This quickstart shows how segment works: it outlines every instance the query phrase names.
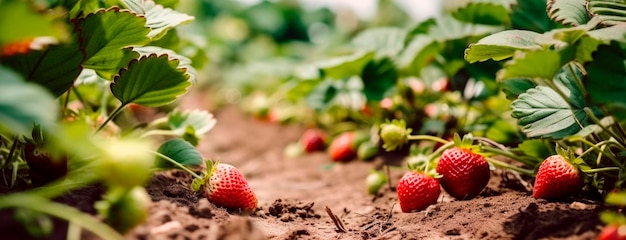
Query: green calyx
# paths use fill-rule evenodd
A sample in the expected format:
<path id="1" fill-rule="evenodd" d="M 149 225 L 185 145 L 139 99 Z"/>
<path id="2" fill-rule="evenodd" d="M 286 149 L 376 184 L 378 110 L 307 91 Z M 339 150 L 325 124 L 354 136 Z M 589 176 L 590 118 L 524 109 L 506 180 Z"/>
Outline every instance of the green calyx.
<path id="1" fill-rule="evenodd" d="M 390 122 L 388 121 L 381 125 L 380 136 L 383 141 L 383 148 L 387 151 L 392 151 L 397 149 L 401 147 L 408 142 L 410 133 L 412 132 L 412 129 L 406 127 L 406 123 L 402 120 L 395 119 Z"/>
<path id="2" fill-rule="evenodd" d="M 205 161 L 207 172 L 206 170 L 206 174 L 202 177 L 201 178 L 195 177 L 194 178 L 191 184 L 192 190 L 195 192 L 200 192 L 204 186 L 213 174 L 217 169 L 217 165 L 220 163 L 218 161 L 208 160 Z"/>

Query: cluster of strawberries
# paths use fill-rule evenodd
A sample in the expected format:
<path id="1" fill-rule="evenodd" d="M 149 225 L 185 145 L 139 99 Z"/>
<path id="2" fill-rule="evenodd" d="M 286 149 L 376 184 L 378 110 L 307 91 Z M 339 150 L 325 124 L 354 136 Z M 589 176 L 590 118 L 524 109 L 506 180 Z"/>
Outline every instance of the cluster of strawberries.
<path id="1" fill-rule="evenodd" d="M 461 200 L 470 199 L 476 197 L 488 183 L 490 178 L 490 172 L 489 165 L 484 156 L 467 148 L 453 147 L 444 151 L 440 157 L 436 169 L 436 175 L 415 171 L 407 172 L 398 183 L 397 192 L 400 205 L 403 212 L 410 212 L 422 210 L 432 204 L 436 203 L 441 193 L 441 188 L 456 199 Z M 561 155 L 554 155 L 545 159 L 540 166 L 537 173 L 533 189 L 533 198 L 552 199 L 565 197 L 574 194 L 583 187 L 583 179 L 578 170 Z"/>

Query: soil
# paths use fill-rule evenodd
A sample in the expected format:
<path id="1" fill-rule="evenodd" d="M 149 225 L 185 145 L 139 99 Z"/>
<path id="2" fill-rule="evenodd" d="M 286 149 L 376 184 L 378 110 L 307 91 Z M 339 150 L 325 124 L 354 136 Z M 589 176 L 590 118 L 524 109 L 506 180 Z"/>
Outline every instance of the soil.
<path id="1" fill-rule="evenodd" d="M 296 141 L 305 130 L 304 126 L 292 125 L 287 126 L 258 121 L 244 114 L 233 105 L 211 110 L 217 119 L 217 126 L 207 134 L 198 147 L 203 156 L 234 165 L 243 172 L 258 198 L 259 208 L 252 214 L 230 212 L 215 206 L 189 189 L 191 178 L 186 172 L 174 170 L 157 173 L 146 187 L 153 200 L 147 221 L 127 234 L 127 239 L 225 239 L 230 240 L 285 239 L 595 239 L 603 225 L 598 217 L 603 208 L 601 203 L 581 196 L 558 202 L 533 199 L 527 185 L 533 179 L 525 179 L 503 170 L 494 170 L 488 185 L 478 197 L 470 200 L 458 201 L 443 193 L 437 203 L 422 211 L 411 213 L 401 213 L 395 190 L 386 185 L 376 197 L 367 194 L 364 181 L 370 169 L 381 169 L 387 164 L 393 187 L 405 171 L 400 157 L 388 153 L 369 162 L 353 161 L 334 165 L 326 153 L 318 152 L 291 159 L 283 157 L 284 146 Z M 96 200 L 93 195 L 103 190 L 95 188 L 61 201 L 81 206 L 83 211 L 94 212 L 89 203 Z M 182 102 L 183 106 L 202 106 L 212 109 L 201 94 Z M 16 224 L 9 225 L 5 213 L 0 218 L 0 230 L 4 233 Z M 339 219 L 340 224 L 334 224 L 331 214 Z M 54 239 L 65 239 L 57 233 Z"/>

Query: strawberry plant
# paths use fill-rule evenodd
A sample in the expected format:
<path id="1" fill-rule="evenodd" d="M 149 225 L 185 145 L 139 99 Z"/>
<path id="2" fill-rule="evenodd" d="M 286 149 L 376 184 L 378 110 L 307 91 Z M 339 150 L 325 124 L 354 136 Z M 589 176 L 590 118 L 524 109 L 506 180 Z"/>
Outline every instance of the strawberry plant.
<path id="1" fill-rule="evenodd" d="M 195 18 L 148 0 L 124 0 L 120 1 L 59 1 L 37 5 L 21 1 L 0 1 L 0 28 L 4 33 L 0 39 L 0 148 L 0 170 L 6 186 L 12 187 L 18 184 L 44 185 L 44 187 L 2 196 L 0 200 L 0 209 L 12 208 L 43 213 L 69 221 L 105 239 L 115 239 L 146 219 L 149 198 L 143 186 L 155 171 L 172 168 L 182 168 L 191 172 L 186 166 L 197 166 L 203 163 L 202 157 L 195 148 L 202 136 L 214 126 L 216 120 L 206 111 L 182 111 L 175 108 L 175 100 L 196 82 L 197 74 L 191 59 L 201 59 L 203 56 L 184 56 L 176 51 L 182 48 L 197 48 L 192 42 L 178 36 L 177 26 L 191 21 Z M 67 206 L 55 202 L 51 199 L 74 189 L 94 183 L 102 183 L 108 188 L 103 200 L 96 204 L 99 216 L 108 226 L 101 223 L 94 217 Z M 169 112 L 166 116 L 141 123 L 130 114 L 129 106 L 162 109 Z M 165 142 L 156 141 L 155 136 L 167 137 Z M 174 108 L 171 112 L 164 107 Z M 24 21 L 13 21 L 18 18 Z"/>
<path id="2" fill-rule="evenodd" d="M 508 98 L 512 99 L 511 106 L 512 111 L 511 116 L 516 119 L 526 137 L 546 139 L 552 144 L 576 153 L 569 159 L 582 171 L 587 183 L 601 193 L 623 188 L 623 158 L 620 153 L 626 144 L 622 122 L 623 117 L 620 113 L 624 100 L 617 94 L 623 87 L 623 72 L 614 64 L 623 62 L 624 25 L 619 20 L 623 14 L 619 11 L 606 11 L 607 1 L 576 1 L 572 3 L 563 1 L 549 1 L 547 7 L 549 18 L 564 26 L 541 33 L 527 30 L 506 30 L 485 37 L 470 45 L 465 52 L 465 59 L 471 63 L 478 62 L 507 60 L 505 64 L 498 72 L 497 78 Z M 616 6 L 622 6 L 622 3 L 610 2 Z"/>

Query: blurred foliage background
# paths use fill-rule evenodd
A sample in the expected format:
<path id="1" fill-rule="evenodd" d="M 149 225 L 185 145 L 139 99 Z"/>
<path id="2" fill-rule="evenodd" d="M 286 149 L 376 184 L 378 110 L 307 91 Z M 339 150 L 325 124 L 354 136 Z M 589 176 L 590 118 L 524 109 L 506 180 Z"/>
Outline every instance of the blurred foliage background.
<path id="1" fill-rule="evenodd" d="M 409 28 L 415 26 L 420 20 L 439 15 L 448 6 L 453 6 L 455 1 L 443 1 L 433 0 L 416 2 L 412 1 L 373 0 L 367 1 L 318 1 L 314 0 L 238 1 L 213 1 L 209 0 L 195 1 L 182 0 L 176 7 L 181 11 L 196 16 L 196 21 L 181 28 L 181 33 L 206 52 L 200 55 L 183 51 L 187 56 L 195 56 L 194 65 L 203 66 L 199 81 L 200 87 L 212 89 L 213 99 L 217 104 L 228 103 L 239 103 L 243 97 L 255 91 L 272 92 L 286 79 L 293 75 L 304 76 L 315 74 L 308 64 L 333 56 L 344 55 L 349 52 L 345 44 L 358 33 L 367 28 L 386 26 Z M 157 2 L 167 5 L 167 0 Z M 199 50 L 194 48 L 189 51 Z"/>

